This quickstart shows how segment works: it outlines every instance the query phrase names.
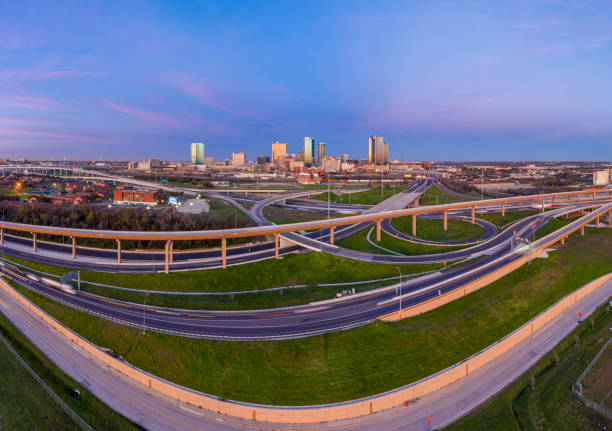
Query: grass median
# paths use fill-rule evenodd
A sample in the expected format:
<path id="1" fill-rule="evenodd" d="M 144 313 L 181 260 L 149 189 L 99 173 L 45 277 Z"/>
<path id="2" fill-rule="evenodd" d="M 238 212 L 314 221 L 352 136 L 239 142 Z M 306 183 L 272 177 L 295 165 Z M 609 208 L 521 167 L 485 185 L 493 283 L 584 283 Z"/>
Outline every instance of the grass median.
<path id="1" fill-rule="evenodd" d="M 335 244 L 340 247 L 360 251 L 377 254 L 394 254 L 373 245 L 372 242 L 385 249 L 409 256 L 416 255 L 422 255 L 443 253 L 468 247 L 469 246 L 441 246 L 415 243 L 396 238 L 381 231 L 381 240 L 377 242 L 375 228 L 370 235 L 370 243 L 367 239 L 369 231 L 373 228 L 369 227 L 349 236 L 336 241 Z"/>
<path id="2" fill-rule="evenodd" d="M 596 231 L 589 229 L 584 239 L 577 235 L 570 237 L 565 246 L 550 254 L 549 259 L 537 259 L 486 287 L 433 311 L 395 323 L 378 322 L 351 330 L 300 339 L 264 342 L 230 342 L 190 339 L 155 333 L 142 336 L 142 331 L 112 323 L 66 307 L 24 289 L 19 289 L 29 298 L 66 325 L 98 345 L 110 348 L 134 365 L 171 381 L 227 399 L 285 405 L 316 404 L 348 400 L 379 393 L 416 381 L 462 360 L 503 337 L 551 305 L 557 300 L 597 277 L 612 271 L 612 232 L 602 229 Z"/>
<path id="3" fill-rule="evenodd" d="M 202 270 L 173 272 L 169 274 L 158 273 L 154 274 L 133 274 L 81 271 L 81 280 L 129 288 L 165 291 L 217 292 L 254 291 L 276 287 L 299 285 L 311 285 L 332 283 L 365 281 L 397 276 L 397 266 L 370 262 L 357 262 L 353 260 L 317 252 L 285 255 L 279 260 L 269 259 L 252 263 L 221 268 Z M 73 270 L 29 261 L 8 256 L 7 259 L 34 269 L 51 274 L 61 275 Z M 413 274 L 441 268 L 441 264 L 415 264 L 411 265 L 398 265 L 404 274 Z"/>
<path id="4" fill-rule="evenodd" d="M 327 212 L 322 212 L 303 210 L 298 210 L 283 208 L 272 206 L 266 206 L 263 210 L 264 217 L 271 222 L 277 224 L 283 224 L 321 220 L 327 220 Z M 333 218 L 342 217 L 343 215 L 331 212 L 329 217 Z"/>
<path id="5" fill-rule="evenodd" d="M 352 193 L 350 197 L 350 204 L 369 205 L 375 205 L 389 198 L 395 194 L 399 193 L 407 189 L 407 186 L 398 186 L 394 187 L 383 187 L 382 192 L 380 187 L 375 187 L 369 190 Z M 347 196 L 343 203 L 349 203 L 349 199 Z M 327 198 L 326 194 L 324 198 Z"/>
<path id="6" fill-rule="evenodd" d="M 448 218 L 447 223 L 447 231 L 443 230 L 443 219 L 426 219 L 417 217 L 416 224 L 416 237 L 422 239 L 433 241 L 446 242 L 463 242 L 474 241 L 482 237 L 485 233 L 484 228 L 477 224 L 472 224 L 468 221 Z M 412 235 L 412 216 L 407 217 L 402 217 L 391 219 L 392 225 L 398 230 L 407 234 Z"/>
<path id="7" fill-rule="evenodd" d="M 612 423 L 586 406 L 575 396 L 571 393 L 571 387 L 587 365 L 611 334 L 609 328 L 612 324 L 612 313 L 609 304 L 599 308 L 592 317 L 582 324 L 520 378 L 509 386 L 501 393 L 469 415 L 446 428 L 445 431 L 464 431 L 477 429 L 490 430 L 567 430 L 602 431 L 606 425 L 608 430 L 612 428 Z M 535 391 L 531 386 L 533 375 L 535 386 Z"/>
<path id="8" fill-rule="evenodd" d="M 495 224 L 499 228 L 505 227 L 511 223 L 515 222 L 524 218 L 538 213 L 538 210 L 523 210 L 521 211 L 511 211 L 505 212 L 504 216 L 501 215 L 501 213 L 479 214 L 477 217 Z"/>

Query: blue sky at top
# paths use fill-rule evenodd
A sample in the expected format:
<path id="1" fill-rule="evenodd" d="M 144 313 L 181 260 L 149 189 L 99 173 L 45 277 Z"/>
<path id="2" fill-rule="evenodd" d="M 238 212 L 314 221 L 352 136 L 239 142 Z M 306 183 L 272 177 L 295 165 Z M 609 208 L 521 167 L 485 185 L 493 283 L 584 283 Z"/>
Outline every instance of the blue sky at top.
<path id="1" fill-rule="evenodd" d="M 367 137 L 375 132 L 389 141 L 391 158 L 447 160 L 612 159 L 612 1 L 291 1 L 147 2 L 131 1 L 17 2 L 0 0 L 0 157 L 141 159 L 152 156 L 175 160 L 187 159 L 189 142 L 205 141 L 207 154 L 219 159 L 230 156 L 232 151 L 246 151 L 248 158 L 270 153 L 270 144 L 277 139 L 288 143 L 290 152 L 299 152 L 305 135 L 326 141 L 329 153 L 361 158 L 367 156 Z"/>

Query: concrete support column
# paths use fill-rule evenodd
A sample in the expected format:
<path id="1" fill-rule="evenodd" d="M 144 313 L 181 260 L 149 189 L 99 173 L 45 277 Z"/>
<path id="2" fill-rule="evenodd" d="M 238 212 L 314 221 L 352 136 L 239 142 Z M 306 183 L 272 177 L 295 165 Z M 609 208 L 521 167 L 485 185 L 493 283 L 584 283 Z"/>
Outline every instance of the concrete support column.
<path id="1" fill-rule="evenodd" d="M 222 240 L 222 266 L 225 270 L 227 264 L 226 253 L 227 241 L 225 237 L 223 237 Z"/>
<path id="2" fill-rule="evenodd" d="M 446 231 L 447 229 L 447 224 L 448 212 L 446 209 L 443 213 L 443 230 Z"/>
<path id="3" fill-rule="evenodd" d="M 584 225 L 582 225 L 580 229 L 580 232 L 581 236 L 584 236 Z"/>
<path id="4" fill-rule="evenodd" d="M 76 238 L 74 237 L 72 237 L 72 259 L 76 259 Z"/>
<path id="5" fill-rule="evenodd" d="M 4 244 L 4 229 L 2 228 L 0 228 L 0 244 Z"/>
<path id="6" fill-rule="evenodd" d="M 475 224 L 475 206 L 472 206 L 471 209 L 471 224 Z"/>
<path id="7" fill-rule="evenodd" d="M 120 263 L 121 263 L 121 242 L 120 240 L 116 240 L 117 242 L 117 262 Z"/>
<path id="8" fill-rule="evenodd" d="M 543 213 L 545 208 L 545 204 L 543 200 L 541 202 L 541 212 Z"/>
<path id="9" fill-rule="evenodd" d="M 333 245 L 334 243 L 334 226 L 330 226 L 330 244 Z"/>
<path id="10" fill-rule="evenodd" d="M 505 202 L 502 202 L 501 207 L 501 215 L 502 217 L 505 216 Z"/>
<path id="11" fill-rule="evenodd" d="M 173 240 L 171 240 L 170 243 L 170 256 L 169 254 L 170 263 L 173 263 Z"/>
<path id="12" fill-rule="evenodd" d="M 416 237 L 417 230 L 416 226 L 417 216 L 415 213 L 412 217 L 412 236 L 414 236 Z"/>
<path id="13" fill-rule="evenodd" d="M 518 202 L 517 200 L 517 205 L 520 209 L 522 203 L 523 202 L 519 200 Z"/>
<path id="14" fill-rule="evenodd" d="M 596 228 L 599 228 L 600 221 L 600 217 L 598 216 L 597 215 L 596 222 Z"/>
<path id="15" fill-rule="evenodd" d="M 166 241 L 164 254 L 165 260 L 164 258 L 165 263 L 165 267 L 164 268 L 165 274 L 168 274 L 169 272 L 169 260 L 170 240 Z"/>
<path id="16" fill-rule="evenodd" d="M 35 231 L 33 234 L 33 251 L 36 252 L 37 250 L 37 234 Z"/>
<path id="17" fill-rule="evenodd" d="M 553 196 L 552 199 L 552 204 L 555 205 L 556 201 L 556 196 Z"/>
<path id="18" fill-rule="evenodd" d="M 380 241 L 381 239 L 381 220 L 377 220 L 376 223 L 376 241 Z"/>
<path id="19" fill-rule="evenodd" d="M 564 245 L 565 243 L 565 237 L 561 237 L 560 243 L 562 244 L 560 245 Z"/>
<path id="20" fill-rule="evenodd" d="M 274 235 L 275 253 L 275 259 L 279 259 L 279 233 L 275 233 Z"/>

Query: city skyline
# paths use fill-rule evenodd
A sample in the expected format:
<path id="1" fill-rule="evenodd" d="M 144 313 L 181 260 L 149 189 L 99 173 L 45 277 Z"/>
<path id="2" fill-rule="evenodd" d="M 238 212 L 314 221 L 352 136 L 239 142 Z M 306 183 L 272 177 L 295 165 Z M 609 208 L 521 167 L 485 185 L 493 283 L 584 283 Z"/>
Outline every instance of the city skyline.
<path id="1" fill-rule="evenodd" d="M 590 2 L 566 3 L 465 2 L 460 11 L 449 12 L 448 2 L 387 2 L 384 9 L 367 2 L 355 2 L 350 11 L 340 5 L 252 3 L 238 7 L 221 2 L 187 3 L 172 6 L 159 2 L 140 4 L 62 2 L 54 5 L 35 1 L 0 5 L 0 14 L 6 19 L 0 31 L 0 156 L 83 159 L 132 159 L 146 156 L 182 160 L 184 142 L 206 142 L 208 154 L 220 159 L 232 153 L 227 148 L 252 154 L 263 152 L 277 138 L 296 149 L 305 135 L 324 137 L 336 154 L 349 153 L 360 159 L 367 157 L 363 138 L 381 132 L 394 146 L 391 158 L 447 160 L 545 160 L 552 159 L 609 160 L 612 135 L 609 71 L 612 33 L 605 17 L 612 13 L 612 6 Z M 306 22 L 313 31 L 310 38 L 304 38 L 300 24 Z"/>

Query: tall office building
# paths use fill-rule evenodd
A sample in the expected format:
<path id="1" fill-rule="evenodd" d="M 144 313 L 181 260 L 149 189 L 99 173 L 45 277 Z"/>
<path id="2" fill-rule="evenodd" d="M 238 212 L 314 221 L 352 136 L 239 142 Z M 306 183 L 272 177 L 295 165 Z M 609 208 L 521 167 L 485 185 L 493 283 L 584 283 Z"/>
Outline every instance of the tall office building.
<path id="1" fill-rule="evenodd" d="M 278 157 L 283 154 L 287 154 L 287 144 L 285 143 L 281 143 L 277 140 L 276 142 L 272 144 L 272 163 L 277 164 L 278 164 Z"/>
<path id="2" fill-rule="evenodd" d="M 315 142 L 314 138 L 310 137 L 305 137 L 304 140 L 304 163 L 307 164 L 312 164 L 314 163 L 315 151 Z"/>
<path id="3" fill-rule="evenodd" d="M 369 164 L 380 165 L 384 165 L 388 164 L 388 143 L 384 142 L 384 138 L 376 135 L 369 137 L 368 158 Z"/>
<path id="4" fill-rule="evenodd" d="M 191 163 L 195 165 L 203 165 L 204 163 L 204 144 L 202 143 L 192 143 L 191 146 Z"/>
<path id="5" fill-rule="evenodd" d="M 246 155 L 244 152 L 240 152 L 236 153 L 232 152 L 232 165 L 235 167 L 239 166 L 246 163 Z"/>
<path id="6" fill-rule="evenodd" d="M 324 142 L 319 142 L 318 145 L 318 150 L 317 161 L 320 165 L 326 155 L 326 143 Z"/>

